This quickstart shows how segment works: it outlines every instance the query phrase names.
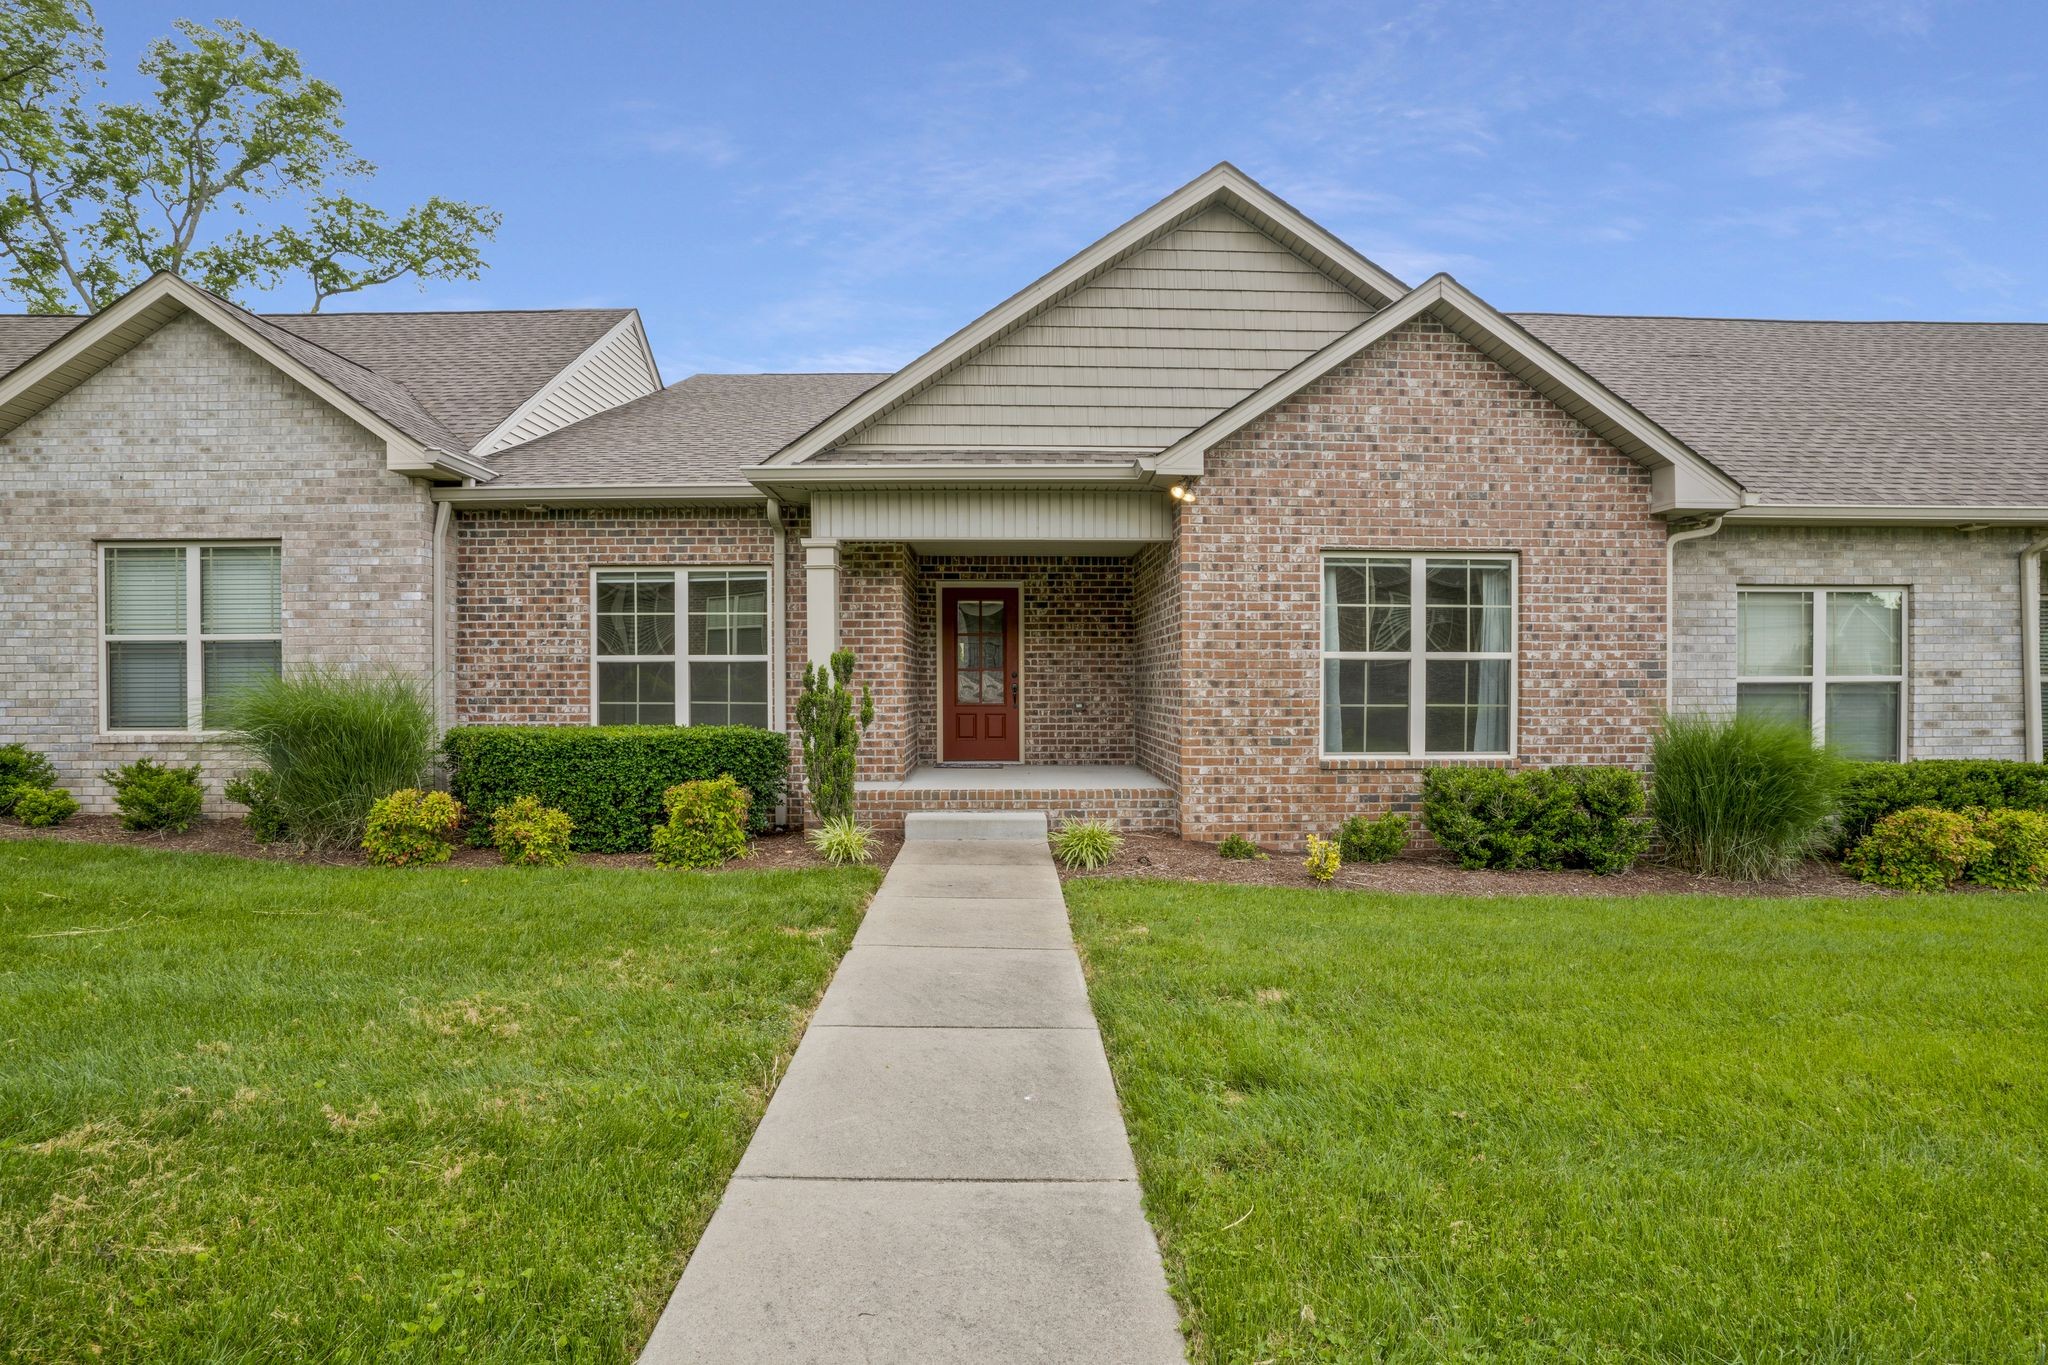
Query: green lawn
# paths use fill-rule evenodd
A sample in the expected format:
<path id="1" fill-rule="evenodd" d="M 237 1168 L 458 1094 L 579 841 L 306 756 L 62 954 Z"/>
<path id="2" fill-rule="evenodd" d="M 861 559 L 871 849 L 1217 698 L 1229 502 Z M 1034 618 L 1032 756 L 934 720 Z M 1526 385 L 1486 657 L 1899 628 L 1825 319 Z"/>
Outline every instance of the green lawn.
<path id="1" fill-rule="evenodd" d="M 2043 1361 L 2048 1342 L 2048 898 L 1973 896 L 1832 901 L 1417 898 L 1101 880 L 1066 887 L 1170 1277 L 1191 1322 L 1193 1358 L 1203 1362 L 1423 1360 Z"/>
<path id="2" fill-rule="evenodd" d="M 846 945 L 877 875 L 869 871 L 679 874 L 588 869 L 436 868 L 401 871 L 313 867 L 49 842 L 0 842 L 0 1361 L 338 1361 L 406 1359 L 630 1361 L 738 1159 L 801 1024 Z"/>

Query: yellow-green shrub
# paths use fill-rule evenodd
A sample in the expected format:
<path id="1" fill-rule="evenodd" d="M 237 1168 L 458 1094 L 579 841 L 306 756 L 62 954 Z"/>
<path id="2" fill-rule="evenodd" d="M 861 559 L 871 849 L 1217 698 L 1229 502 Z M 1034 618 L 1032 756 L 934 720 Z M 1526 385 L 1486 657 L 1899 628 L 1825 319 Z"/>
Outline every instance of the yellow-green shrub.
<path id="1" fill-rule="evenodd" d="M 572 819 L 564 812 L 544 805 L 538 797 L 527 795 L 518 798 L 493 812 L 491 826 L 492 840 L 505 863 L 538 866 L 561 866 L 571 862 Z"/>
<path id="2" fill-rule="evenodd" d="M 662 799 L 669 819 L 652 830 L 651 843 L 654 863 L 662 867 L 700 868 L 716 866 L 744 855 L 747 849 L 747 825 L 750 796 L 746 788 L 728 774 L 714 779 L 681 783 L 667 789 Z"/>
<path id="3" fill-rule="evenodd" d="M 1312 878 L 1319 882 L 1328 882 L 1332 880 L 1343 863 L 1339 843 L 1310 833 L 1306 841 L 1307 854 L 1303 864 Z"/>
<path id="4" fill-rule="evenodd" d="M 1882 817 L 1844 860 L 1844 869 L 1866 883 L 1900 890 L 1921 891 L 1943 890 L 1962 879 L 1971 866 L 1990 851 L 1991 845 L 1977 834 L 1976 823 L 1970 815 L 1927 807 L 1914 807 Z"/>
<path id="5" fill-rule="evenodd" d="M 451 837 L 461 822 L 463 808 L 449 793 L 405 788 L 378 799 L 370 809 L 362 848 L 371 863 L 394 867 L 447 861 L 454 851 Z"/>

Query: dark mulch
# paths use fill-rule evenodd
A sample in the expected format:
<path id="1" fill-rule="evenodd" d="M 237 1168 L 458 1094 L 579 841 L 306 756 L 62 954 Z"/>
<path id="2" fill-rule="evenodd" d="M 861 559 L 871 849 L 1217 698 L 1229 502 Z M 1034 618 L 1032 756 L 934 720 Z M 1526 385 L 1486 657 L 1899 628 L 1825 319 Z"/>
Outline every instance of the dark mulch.
<path id="1" fill-rule="evenodd" d="M 1330 885 L 1343 889 L 1454 895 L 1603 895 L 1701 894 L 1747 896 L 1859 896 L 1885 893 L 1846 876 L 1831 864 L 1807 863 L 1788 879 L 1758 884 L 1698 876 L 1646 862 L 1625 874 L 1602 876 L 1584 872 L 1463 870 L 1438 850 L 1412 850 L 1389 863 L 1345 865 Z M 1217 854 L 1215 846 L 1156 835 L 1127 835 L 1122 852 L 1108 867 L 1091 871 L 1061 869 L 1062 879 L 1093 877 L 1154 878 L 1203 882 L 1310 887 L 1317 885 L 1305 871 L 1299 851 L 1270 849 L 1268 860 L 1225 860 Z"/>
<path id="2" fill-rule="evenodd" d="M 11 821 L 0 823 L 0 838 L 44 838 L 203 853 L 222 853 L 261 859 L 361 866 L 366 860 L 355 850 L 335 850 L 317 857 L 297 854 L 286 844 L 263 844 L 254 839 L 239 819 L 205 820 L 182 834 L 137 832 L 122 829 L 116 816 L 78 815 L 56 827 L 31 830 Z M 828 865 L 799 833 L 784 831 L 754 838 L 747 856 L 716 870 L 769 870 L 819 868 Z M 588 853 L 577 855 L 578 865 L 657 870 L 646 853 L 605 854 Z M 501 861 L 495 848 L 477 848 L 459 843 L 448 867 L 495 865 Z M 875 865 L 886 870 L 900 845 L 900 839 L 877 838 Z"/>

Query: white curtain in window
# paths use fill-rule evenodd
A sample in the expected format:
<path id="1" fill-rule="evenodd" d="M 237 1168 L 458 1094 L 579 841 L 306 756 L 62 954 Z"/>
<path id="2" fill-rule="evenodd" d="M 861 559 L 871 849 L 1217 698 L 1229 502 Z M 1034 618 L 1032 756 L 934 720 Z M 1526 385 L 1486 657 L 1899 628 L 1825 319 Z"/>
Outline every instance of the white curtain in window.
<path id="1" fill-rule="evenodd" d="M 1482 608 L 1480 633 L 1474 647 L 1481 652 L 1510 652 L 1513 647 L 1512 603 L 1510 596 L 1511 575 L 1509 566 L 1504 564 L 1474 564 L 1472 572 L 1479 589 L 1478 598 Z"/>

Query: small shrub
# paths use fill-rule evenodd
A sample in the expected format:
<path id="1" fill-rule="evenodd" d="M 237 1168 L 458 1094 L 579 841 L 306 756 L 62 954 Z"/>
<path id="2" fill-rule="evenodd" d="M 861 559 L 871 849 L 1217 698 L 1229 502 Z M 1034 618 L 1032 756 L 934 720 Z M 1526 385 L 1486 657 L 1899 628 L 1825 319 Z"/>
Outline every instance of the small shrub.
<path id="1" fill-rule="evenodd" d="M 708 780 L 685 782 L 672 787 L 663 796 L 669 820 L 653 830 L 651 842 L 654 863 L 664 868 L 700 868 L 717 866 L 746 854 L 749 792 L 729 775 Z"/>
<path id="2" fill-rule="evenodd" d="M 68 792 L 60 788 L 30 787 L 18 789 L 13 812 L 22 825 L 33 828 L 43 828 L 60 824 L 78 812 L 80 805 Z"/>
<path id="3" fill-rule="evenodd" d="M 1853 847 L 1887 814 L 1914 807 L 1932 807 L 1951 811 L 2021 809 L 2048 812 L 2048 765 L 2010 760 L 1918 760 L 1898 763 L 1858 763 L 1850 765 L 1840 797 L 1836 850 Z"/>
<path id="4" fill-rule="evenodd" d="M 1886 816 L 1850 852 L 1844 863 L 1845 869 L 1865 883 L 1909 891 L 1941 891 L 1961 880 L 1973 863 L 1990 853 L 1991 843 L 1977 835 L 1975 822 L 1970 815 L 1918 806 Z"/>
<path id="5" fill-rule="evenodd" d="M 1986 847 L 1968 866 L 1966 879 L 1978 885 L 2005 890 L 2037 890 L 2048 884 L 2048 814 L 2032 810 L 2008 808 L 1975 812 L 1975 833 Z"/>
<path id="6" fill-rule="evenodd" d="M 1336 837 L 1342 863 L 1381 863 L 1398 856 L 1406 847 L 1408 840 L 1408 818 L 1405 814 L 1389 812 L 1377 817 L 1353 815 L 1339 827 Z"/>
<path id="7" fill-rule="evenodd" d="M 1583 869 L 1607 875 L 1628 870 L 1646 849 L 1649 839 L 1642 782 L 1630 769 L 1590 766 L 1513 771 L 1490 767 L 1445 766 L 1424 772 L 1422 803 L 1424 824 L 1438 844 L 1465 868 L 1564 870 Z"/>
<path id="8" fill-rule="evenodd" d="M 57 779 L 54 767 L 46 757 L 19 742 L 0 745 L 0 814 L 8 813 L 19 796 L 26 790 L 56 787 Z"/>
<path id="9" fill-rule="evenodd" d="M 871 828 L 860 825 L 851 815 L 829 818 L 819 827 L 808 832 L 807 839 L 829 863 L 836 865 L 865 864 L 871 860 L 874 834 Z"/>
<path id="10" fill-rule="evenodd" d="M 287 835 L 288 827 L 276 796 L 275 779 L 268 769 L 256 768 L 223 784 L 223 794 L 229 801 L 245 806 L 244 824 L 260 843 L 274 843 Z"/>
<path id="11" fill-rule="evenodd" d="M 428 684 L 416 676 L 386 671 L 347 672 L 313 667 L 263 679 L 240 691 L 224 708 L 233 743 L 268 769 L 271 812 L 295 843 L 311 852 L 362 842 L 372 806 L 388 793 L 421 786 L 434 753 L 434 716 Z"/>
<path id="12" fill-rule="evenodd" d="M 1814 743 L 1805 728 L 1752 716 L 1668 718 L 1653 745 L 1651 811 L 1665 858 L 1686 870 L 1747 880 L 1777 876 L 1827 844 L 1846 765 Z"/>
<path id="13" fill-rule="evenodd" d="M 393 867 L 448 861 L 454 851 L 451 837 L 462 820 L 463 806 L 448 793 L 407 788 L 395 791 L 376 801 L 369 812 L 362 848 L 372 864 Z"/>
<path id="14" fill-rule="evenodd" d="M 1240 835 L 1234 833 L 1228 836 L 1217 845 L 1218 857 L 1231 860 L 1266 860 L 1270 856 L 1259 845 Z"/>
<path id="15" fill-rule="evenodd" d="M 1111 862 L 1122 848 L 1123 839 L 1110 824 L 1098 821 L 1069 821 L 1051 836 L 1054 856 L 1064 865 L 1071 868 L 1092 869 L 1099 868 Z"/>
<path id="16" fill-rule="evenodd" d="M 589 852 L 640 852 L 650 848 L 651 830 L 665 823 L 664 794 L 677 784 L 731 775 L 749 792 L 750 830 L 765 833 L 784 794 L 791 746 L 788 735 L 744 726 L 557 726 L 474 726 L 451 728 L 442 744 L 451 762 L 450 789 L 469 809 L 489 812 L 528 794 L 571 816 L 573 848 Z M 489 828 L 481 823 L 471 829 L 471 840 L 480 846 L 489 842 Z"/>
<path id="17" fill-rule="evenodd" d="M 121 767 L 103 771 L 101 777 L 114 788 L 116 805 L 123 828 L 133 831 L 185 832 L 201 817 L 204 799 L 200 766 L 181 767 L 165 765 L 144 757 Z"/>
<path id="18" fill-rule="evenodd" d="M 1311 834 L 1306 837 L 1306 855 L 1303 865 L 1314 880 L 1321 883 L 1331 882 L 1342 864 L 1341 849 L 1336 841 Z"/>
<path id="19" fill-rule="evenodd" d="M 572 819 L 565 812 L 545 806 L 536 796 L 523 796 L 493 812 L 491 823 L 492 840 L 505 863 L 532 866 L 564 866 L 571 861 Z"/>
<path id="20" fill-rule="evenodd" d="M 874 721 L 872 690 L 864 686 L 857 708 L 849 686 L 856 662 L 853 652 L 843 649 L 833 652 L 828 666 L 806 666 L 802 688 L 794 710 L 801 739 L 805 780 L 813 814 L 822 822 L 853 815 L 853 790 L 858 746 L 864 732 Z"/>

